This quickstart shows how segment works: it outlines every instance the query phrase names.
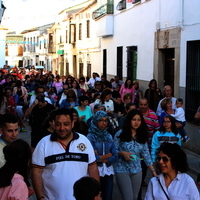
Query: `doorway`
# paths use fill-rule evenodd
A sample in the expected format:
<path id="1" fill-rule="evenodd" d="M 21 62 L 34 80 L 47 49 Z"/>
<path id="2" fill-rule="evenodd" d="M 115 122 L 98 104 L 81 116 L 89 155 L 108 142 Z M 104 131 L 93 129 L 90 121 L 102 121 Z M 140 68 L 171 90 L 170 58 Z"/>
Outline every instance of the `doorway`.
<path id="1" fill-rule="evenodd" d="M 164 61 L 163 59 L 164 68 L 163 72 L 164 86 L 166 85 L 170 85 L 172 89 L 173 93 L 174 91 L 174 78 L 175 80 L 174 73 L 175 56 L 175 50 L 174 48 L 171 48 L 167 49 L 161 50 L 163 54 L 163 57 Z"/>
<path id="2" fill-rule="evenodd" d="M 76 55 L 73 55 L 73 75 L 76 79 L 77 77 L 77 59 Z"/>

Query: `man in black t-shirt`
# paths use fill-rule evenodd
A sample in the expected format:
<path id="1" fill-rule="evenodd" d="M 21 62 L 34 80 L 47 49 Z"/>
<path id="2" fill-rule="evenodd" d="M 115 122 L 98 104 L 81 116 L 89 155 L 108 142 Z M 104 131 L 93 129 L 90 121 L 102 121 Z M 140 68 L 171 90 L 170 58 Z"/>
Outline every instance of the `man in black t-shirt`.
<path id="1" fill-rule="evenodd" d="M 32 128 L 31 135 L 31 147 L 35 148 L 37 144 L 40 140 L 42 138 L 42 134 L 41 132 L 44 121 L 51 111 L 55 109 L 55 107 L 47 102 L 45 100 L 43 95 L 38 95 L 33 103 L 29 109 L 32 109 L 30 113 L 31 113 L 32 117 L 31 128 Z"/>

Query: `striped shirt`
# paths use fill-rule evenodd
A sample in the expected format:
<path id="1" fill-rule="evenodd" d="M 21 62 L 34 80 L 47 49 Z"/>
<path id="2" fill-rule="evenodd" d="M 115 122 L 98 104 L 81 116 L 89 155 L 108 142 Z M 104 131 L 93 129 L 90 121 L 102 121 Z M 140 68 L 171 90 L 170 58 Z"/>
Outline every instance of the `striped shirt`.
<path id="1" fill-rule="evenodd" d="M 148 110 L 147 115 L 143 115 L 143 116 L 148 128 L 148 144 L 150 150 L 153 135 L 160 127 L 158 119 L 158 117 L 155 112 L 151 110 L 148 107 Z"/>

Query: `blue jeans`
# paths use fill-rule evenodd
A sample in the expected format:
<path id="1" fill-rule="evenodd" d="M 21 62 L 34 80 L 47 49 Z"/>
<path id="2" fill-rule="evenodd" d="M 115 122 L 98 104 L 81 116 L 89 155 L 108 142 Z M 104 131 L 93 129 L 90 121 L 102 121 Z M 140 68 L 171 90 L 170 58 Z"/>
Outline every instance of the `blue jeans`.
<path id="1" fill-rule="evenodd" d="M 102 177 L 100 177 L 101 189 L 102 195 L 102 199 L 105 200 L 112 200 L 113 184 L 113 175 L 108 176 L 107 174 L 106 176 Z"/>
<path id="2" fill-rule="evenodd" d="M 182 138 L 186 138 L 184 137 L 187 136 L 187 134 L 184 128 L 186 124 L 185 120 L 184 122 L 182 122 L 177 120 L 175 121 L 179 123 L 183 126 L 180 128 L 178 128 L 178 131 Z"/>

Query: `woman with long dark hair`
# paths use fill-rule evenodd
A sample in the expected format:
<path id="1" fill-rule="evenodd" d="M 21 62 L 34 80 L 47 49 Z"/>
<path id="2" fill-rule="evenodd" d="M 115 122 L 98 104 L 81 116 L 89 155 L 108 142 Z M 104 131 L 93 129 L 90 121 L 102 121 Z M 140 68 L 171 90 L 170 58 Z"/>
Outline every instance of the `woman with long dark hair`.
<path id="1" fill-rule="evenodd" d="M 181 137 L 179 133 L 178 134 L 178 130 L 176 127 L 175 120 L 172 116 L 168 115 L 166 115 L 163 119 L 162 124 L 159 131 L 155 132 L 152 139 L 151 150 L 151 157 L 153 162 L 156 162 L 156 154 L 158 149 L 163 142 L 176 143 L 180 145 L 181 145 Z"/>
<path id="2" fill-rule="evenodd" d="M 30 161 L 31 157 L 31 151 L 29 146 L 28 143 L 20 139 L 18 139 L 4 147 L 3 151 L 5 158 L 6 162 L 2 168 L 0 168 L 0 196 L 2 200 L 4 199 L 23 200 L 27 200 L 28 196 L 29 196 L 28 191 L 28 187 L 30 187 L 30 184 L 28 180 L 28 165 Z"/>
<path id="3" fill-rule="evenodd" d="M 148 84 L 149 88 L 145 91 L 145 93 L 144 97 L 148 100 L 149 108 L 155 112 L 156 112 L 157 108 L 159 102 L 163 97 L 161 90 L 157 87 L 157 81 L 154 79 L 153 79 L 149 82 L 149 86 Z"/>
<path id="4" fill-rule="evenodd" d="M 95 104 L 99 103 L 103 105 L 105 107 L 106 111 L 109 116 L 113 116 L 114 110 L 114 104 L 112 100 L 111 101 L 112 95 L 112 91 L 110 89 L 107 89 L 103 90 L 103 91 L 101 95 L 99 100 L 98 98 L 95 102 Z"/>
<path id="5" fill-rule="evenodd" d="M 72 88 L 74 91 L 76 95 L 77 99 L 82 95 L 82 94 L 78 81 L 77 81 L 74 79 L 72 83 Z"/>
<path id="6" fill-rule="evenodd" d="M 153 176 L 156 176 L 156 173 L 152 163 L 147 143 L 148 135 L 147 126 L 142 115 L 139 110 L 131 110 L 127 115 L 123 125 L 122 129 L 116 133 L 115 138 L 115 145 L 118 152 L 118 156 L 119 156 L 118 160 L 114 165 L 114 169 L 116 178 L 120 191 L 123 200 L 137 200 L 138 195 L 140 188 L 142 179 L 141 156 L 143 157 L 146 164 L 151 170 Z"/>

